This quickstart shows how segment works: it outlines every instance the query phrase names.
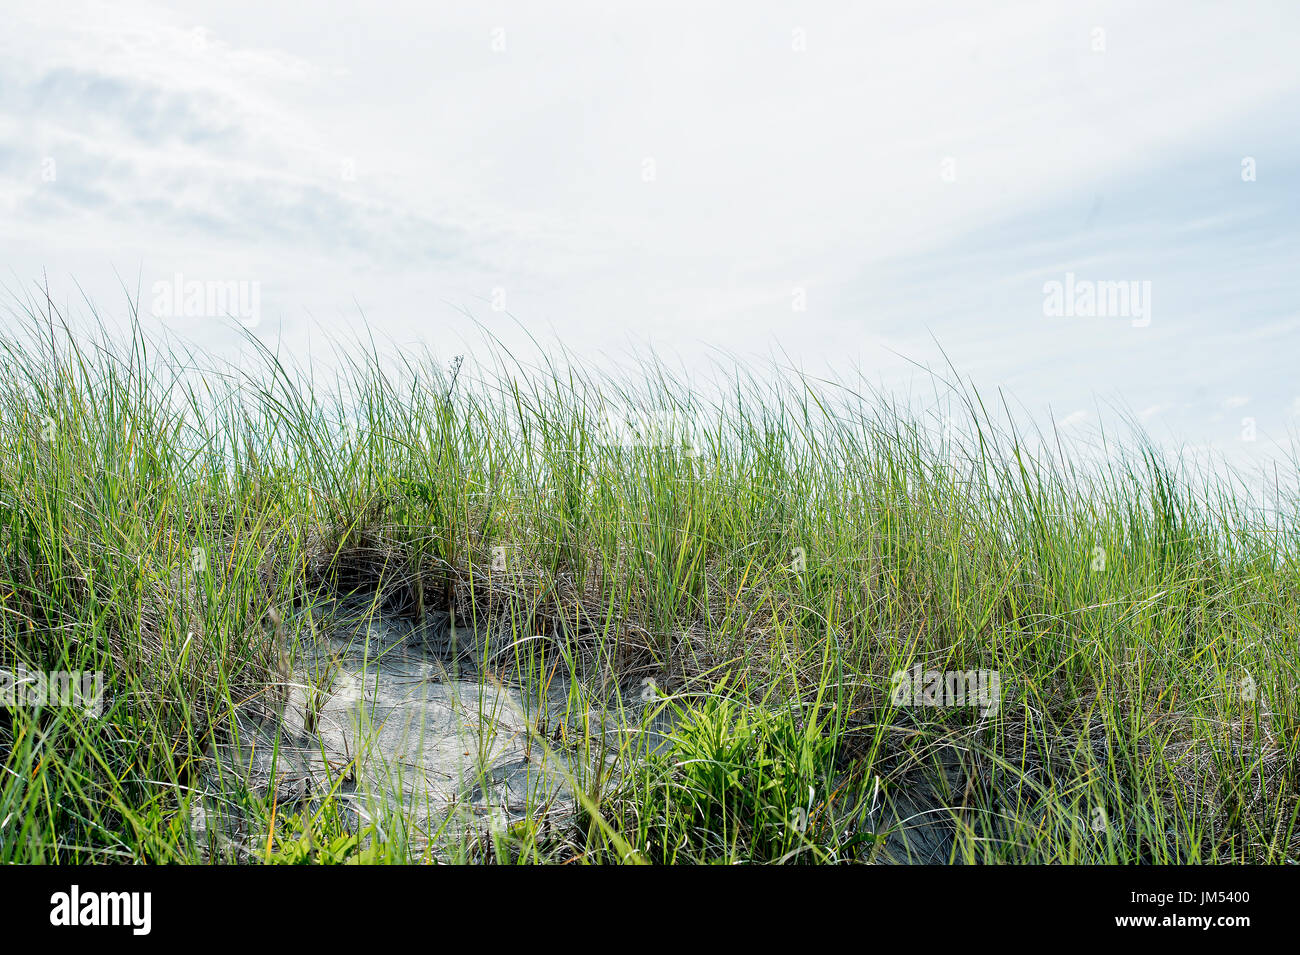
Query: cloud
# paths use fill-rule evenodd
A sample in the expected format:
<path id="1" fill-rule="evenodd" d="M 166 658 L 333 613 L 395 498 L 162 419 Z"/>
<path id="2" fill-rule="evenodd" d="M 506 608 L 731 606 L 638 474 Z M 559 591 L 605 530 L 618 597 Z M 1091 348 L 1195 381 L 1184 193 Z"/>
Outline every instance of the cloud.
<path id="1" fill-rule="evenodd" d="M 1162 402 L 1147 407 L 1140 412 L 1138 416 L 1140 420 L 1146 421 L 1152 418 L 1163 414 L 1173 408 L 1174 404 L 1170 402 Z"/>
<path id="2" fill-rule="evenodd" d="M 71 225 L 154 236 L 159 245 L 236 243 L 291 249 L 314 247 L 328 253 L 393 266 L 421 264 L 471 249 L 467 234 L 435 213 L 347 180 L 346 160 L 325 147 L 317 135 L 304 135 L 301 115 L 258 85 L 267 81 L 319 79 L 318 71 L 284 54 L 234 48 L 194 28 L 180 28 L 128 10 L 119 22 L 89 15 L 76 28 L 34 19 L 27 25 L 50 41 L 38 58 L 26 52 L 0 62 L 0 83 L 16 115 L 37 131 L 0 152 L 0 193 L 12 227 L 48 232 Z"/>
<path id="3" fill-rule="evenodd" d="M 1081 409 L 1073 412 L 1066 416 L 1061 422 L 1061 429 L 1077 428 L 1086 422 L 1090 417 L 1087 411 Z"/>

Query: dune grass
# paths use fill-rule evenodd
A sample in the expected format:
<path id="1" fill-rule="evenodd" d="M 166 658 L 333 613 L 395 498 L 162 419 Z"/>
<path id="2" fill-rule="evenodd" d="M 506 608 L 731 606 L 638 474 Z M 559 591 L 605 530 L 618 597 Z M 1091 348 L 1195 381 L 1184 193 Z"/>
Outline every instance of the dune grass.
<path id="1" fill-rule="evenodd" d="M 652 358 L 621 376 L 595 373 L 561 357 L 524 364 L 491 339 L 464 364 L 422 355 L 383 360 L 376 348 L 343 349 L 327 381 L 260 349 L 239 369 L 134 332 L 125 339 L 69 332 L 48 303 L 0 344 L 0 670 L 104 672 L 106 694 L 98 717 L 67 706 L 0 710 L 0 860 L 7 862 L 202 861 L 210 855 L 189 824 L 197 776 L 241 708 L 275 691 L 286 630 L 296 639 L 308 606 L 350 595 L 384 615 L 418 618 L 436 611 L 501 622 L 515 639 L 496 677 L 537 692 L 601 693 L 611 709 L 634 700 L 674 717 L 673 745 L 653 753 L 630 731 L 612 742 L 586 721 L 538 729 L 537 745 L 566 750 L 582 768 L 567 803 L 503 828 L 449 826 L 418 833 L 394 815 L 359 829 L 329 796 L 291 814 L 258 792 L 230 793 L 255 817 L 260 861 L 782 862 L 921 861 L 1063 863 L 1285 862 L 1300 859 L 1299 597 L 1295 476 L 1277 482 L 1278 512 L 1253 512 L 1234 473 L 1188 474 L 1136 431 L 1098 454 L 1014 425 L 1006 408 L 936 379 L 937 418 L 884 398 L 856 382 L 822 382 L 788 371 L 728 366 L 702 391 Z M 992 674 L 996 700 L 899 701 L 897 673 Z M 928 856 L 903 838 L 922 829 Z"/>

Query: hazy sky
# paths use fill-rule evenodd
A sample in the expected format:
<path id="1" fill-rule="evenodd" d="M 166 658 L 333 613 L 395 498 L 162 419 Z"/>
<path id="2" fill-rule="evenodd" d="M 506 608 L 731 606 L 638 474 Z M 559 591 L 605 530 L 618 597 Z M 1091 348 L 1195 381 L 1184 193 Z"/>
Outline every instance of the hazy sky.
<path id="1" fill-rule="evenodd" d="M 90 4 L 7 0 L 0 42 L 0 262 L 6 287 L 22 294 L 47 271 L 56 299 L 76 303 L 78 283 L 105 312 L 124 312 L 118 275 L 140 290 L 147 325 L 173 328 L 215 350 L 231 348 L 239 329 L 227 319 L 156 303 L 155 282 L 257 290 L 257 335 L 325 361 L 324 335 L 359 330 L 359 307 L 379 337 L 459 351 L 477 338 L 464 309 L 513 342 L 523 328 L 584 354 L 625 354 L 649 342 L 693 365 L 719 347 L 747 356 L 783 351 L 808 369 L 859 367 L 889 387 L 908 388 L 912 365 L 942 363 L 939 348 L 983 390 L 1001 386 L 1033 412 L 1086 432 L 1110 402 L 1138 414 L 1155 436 L 1257 457 L 1300 425 L 1300 239 L 1300 3 L 714 3 L 308 4 L 231 2 Z M 1107 314 L 1053 313 L 1046 284 L 1122 283 L 1136 295 Z"/>

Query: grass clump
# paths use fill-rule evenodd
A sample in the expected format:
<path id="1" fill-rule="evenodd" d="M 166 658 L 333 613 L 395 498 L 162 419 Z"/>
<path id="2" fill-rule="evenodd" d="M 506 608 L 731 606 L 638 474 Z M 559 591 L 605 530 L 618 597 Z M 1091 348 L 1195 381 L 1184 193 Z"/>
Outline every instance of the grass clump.
<path id="1" fill-rule="evenodd" d="M 819 824 L 819 809 L 833 775 L 835 739 L 818 720 L 803 721 L 793 710 L 774 711 L 719 695 L 700 705 L 679 711 L 680 720 L 667 752 L 652 754 L 621 795 L 630 813 L 636 813 L 636 843 L 647 858 L 658 863 L 735 858 L 775 861 L 797 855 L 805 847 L 824 859 L 815 840 Z"/>
<path id="2" fill-rule="evenodd" d="M 441 808 L 419 824 L 391 805 L 314 835 L 305 856 L 282 827 L 287 807 L 270 786 L 221 793 L 247 820 L 250 862 L 287 858 L 359 857 L 374 825 L 388 861 L 640 861 L 1293 862 L 1300 858 L 1300 597 L 1295 466 L 1271 476 L 1268 512 L 1252 506 L 1253 487 L 1231 470 L 1195 473 L 1138 434 L 1085 450 L 987 407 L 973 388 L 940 380 L 929 408 L 894 402 L 853 380 L 828 382 L 777 369 L 764 377 L 729 363 L 710 381 L 687 380 L 653 358 L 619 375 L 544 354 L 528 365 L 492 339 L 464 364 L 362 348 L 340 353 L 333 379 L 283 361 L 251 339 L 241 365 L 227 365 L 128 329 L 125 336 L 69 325 L 48 302 L 17 307 L 27 330 L 0 338 L 0 670 L 103 672 L 103 710 L 35 705 L 0 709 L 0 862 L 198 861 L 218 857 L 191 824 L 209 769 L 252 711 L 272 721 L 294 676 L 293 655 L 320 636 L 322 603 L 360 600 L 374 617 L 418 622 L 443 613 L 460 622 L 467 646 L 486 631 L 474 672 L 517 687 L 529 702 L 529 752 L 562 752 L 573 766 L 565 794 L 497 827 L 464 818 L 465 806 Z M 997 677 L 997 700 L 895 693 L 899 672 Z M 312 723 L 337 690 L 335 665 L 325 656 L 306 681 Z M 668 699 L 642 704 L 639 689 L 652 678 Z"/>

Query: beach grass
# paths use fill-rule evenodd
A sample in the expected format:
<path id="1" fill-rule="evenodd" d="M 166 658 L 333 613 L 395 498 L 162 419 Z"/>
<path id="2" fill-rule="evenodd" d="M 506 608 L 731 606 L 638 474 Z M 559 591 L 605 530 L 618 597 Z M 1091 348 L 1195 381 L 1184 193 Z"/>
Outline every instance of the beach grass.
<path id="1" fill-rule="evenodd" d="M 508 649 L 478 669 L 532 699 L 598 700 L 623 729 L 611 734 L 584 716 L 537 727 L 528 745 L 563 753 L 574 768 L 563 797 L 500 826 L 448 807 L 418 826 L 391 804 L 356 820 L 333 793 L 289 810 L 254 788 L 224 794 L 252 821 L 246 862 L 655 862 L 1279 863 L 1300 861 L 1300 576 L 1295 472 L 1275 477 L 1271 510 L 1253 508 L 1245 480 L 1228 468 L 1194 472 L 1135 428 L 1077 448 L 1050 427 L 1039 431 L 944 368 L 925 407 L 877 393 L 860 380 L 819 380 L 786 368 L 720 360 L 706 387 L 652 356 L 619 372 L 595 370 L 552 348 L 520 359 L 492 336 L 464 360 L 366 344 L 339 348 L 327 371 L 286 361 L 250 336 L 238 366 L 144 334 L 68 327 L 50 302 L 21 306 L 0 342 L 0 671 L 103 673 L 102 709 L 53 705 L 0 708 L 0 862 L 178 862 L 222 858 L 191 824 L 204 767 L 238 726 L 237 713 L 275 696 L 287 653 L 325 601 L 358 602 L 378 617 L 418 620 L 438 612 L 504 631 Z M 649 745 L 648 721 L 663 717 L 673 729 L 664 745 Z M 310 690 L 318 700 L 332 692 L 327 666 Z"/>

